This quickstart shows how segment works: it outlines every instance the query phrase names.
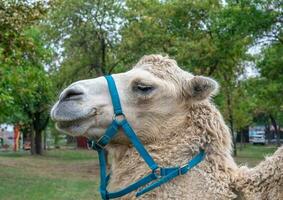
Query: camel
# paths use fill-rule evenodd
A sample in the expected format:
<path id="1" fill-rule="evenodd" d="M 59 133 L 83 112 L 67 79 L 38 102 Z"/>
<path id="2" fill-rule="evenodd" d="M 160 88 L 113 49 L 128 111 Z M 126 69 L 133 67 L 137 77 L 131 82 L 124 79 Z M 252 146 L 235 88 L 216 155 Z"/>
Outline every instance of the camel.
<path id="1" fill-rule="evenodd" d="M 159 55 L 149 55 L 141 58 L 139 62 L 129 71 L 113 75 L 120 96 L 121 104 L 128 121 L 144 146 L 155 161 L 161 166 L 175 166 L 184 164 L 199 152 L 200 147 L 205 151 L 205 159 L 186 174 L 180 176 L 137 198 L 134 191 L 118 199 L 131 200 L 137 199 L 146 200 L 192 200 L 213 199 L 217 200 L 238 199 L 256 200 L 263 199 L 283 199 L 283 147 L 279 148 L 272 156 L 267 158 L 254 168 L 249 168 L 245 166 L 237 166 L 231 154 L 232 144 L 229 129 L 226 125 L 222 116 L 212 101 L 212 97 L 216 95 L 219 87 L 216 81 L 207 77 L 194 75 L 179 68 L 175 60 Z M 112 120 L 113 110 L 111 99 L 105 78 L 101 77 L 93 79 L 84 80 L 73 83 L 62 92 L 57 103 L 52 107 L 51 116 L 56 123 L 57 129 L 63 132 L 74 136 L 83 135 L 95 140 L 101 137 Z M 149 173 L 149 169 L 132 144 L 123 133 L 121 129 L 106 147 L 111 157 L 111 176 L 108 187 L 111 192 L 127 186 Z"/>

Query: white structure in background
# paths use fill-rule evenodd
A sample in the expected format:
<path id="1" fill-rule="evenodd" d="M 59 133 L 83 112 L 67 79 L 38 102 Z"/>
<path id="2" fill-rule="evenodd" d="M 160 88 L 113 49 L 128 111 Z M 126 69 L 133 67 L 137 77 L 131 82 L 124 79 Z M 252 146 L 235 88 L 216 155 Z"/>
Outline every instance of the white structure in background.
<path id="1" fill-rule="evenodd" d="M 252 126 L 254 127 L 249 127 L 249 142 L 255 144 L 267 144 L 267 140 L 265 136 L 265 127 L 263 126 Z"/>
<path id="2" fill-rule="evenodd" d="M 0 138 L 3 139 L 3 143 L 8 145 L 9 147 L 13 147 L 14 141 L 14 127 L 13 125 L 5 124 L 0 124 Z"/>

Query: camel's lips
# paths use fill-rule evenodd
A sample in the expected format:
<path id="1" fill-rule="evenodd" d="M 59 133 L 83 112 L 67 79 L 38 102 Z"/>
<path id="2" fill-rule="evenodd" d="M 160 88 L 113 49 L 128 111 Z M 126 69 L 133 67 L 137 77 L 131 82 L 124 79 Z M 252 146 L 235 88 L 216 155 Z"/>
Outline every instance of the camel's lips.
<path id="1" fill-rule="evenodd" d="M 65 105 L 62 107 L 60 103 L 59 103 L 55 105 L 51 111 L 51 117 L 54 122 L 60 122 L 60 124 L 67 124 L 72 123 L 83 120 L 87 119 L 96 115 L 97 115 L 97 109 L 95 108 L 88 109 L 88 111 L 86 111 L 82 112 L 82 111 L 77 109 L 72 111 L 68 110 L 65 109 Z"/>
<path id="2" fill-rule="evenodd" d="M 79 122 L 77 122 L 81 120 L 73 120 L 75 121 L 60 121 L 56 122 L 57 127 L 60 129 L 64 129 L 69 128 L 73 126 L 78 126 L 79 124 Z"/>
<path id="3" fill-rule="evenodd" d="M 56 125 L 56 129 L 63 133 L 68 134 L 72 133 L 81 135 L 82 134 L 86 131 L 85 128 L 84 124 L 91 118 L 96 116 L 98 114 L 97 113 L 96 109 L 90 109 L 90 110 L 86 112 L 81 114 L 77 112 L 64 112 L 64 110 L 60 108 L 60 104 L 59 104 L 53 108 L 51 112 L 51 116 Z"/>

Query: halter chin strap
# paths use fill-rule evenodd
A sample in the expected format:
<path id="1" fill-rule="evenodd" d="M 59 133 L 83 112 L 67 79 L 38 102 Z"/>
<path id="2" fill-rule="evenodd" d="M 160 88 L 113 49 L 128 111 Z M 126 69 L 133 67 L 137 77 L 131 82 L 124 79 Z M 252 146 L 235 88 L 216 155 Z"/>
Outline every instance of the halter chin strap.
<path id="1" fill-rule="evenodd" d="M 156 188 L 165 183 L 180 175 L 186 174 L 188 171 L 197 165 L 203 160 L 205 156 L 205 152 L 202 150 L 189 161 L 186 165 L 173 167 L 168 167 L 164 168 L 157 165 L 153 159 L 149 154 L 141 142 L 128 122 L 122 110 L 118 92 L 116 86 L 114 79 L 110 76 L 105 76 L 108 86 L 112 101 L 114 113 L 113 120 L 112 122 L 105 132 L 105 133 L 99 140 L 95 141 L 89 141 L 89 145 L 98 152 L 100 165 L 100 191 L 102 199 L 105 200 L 116 198 L 123 196 L 135 190 L 139 189 L 136 194 L 137 197 Z M 127 137 L 132 143 L 140 155 L 147 164 L 151 171 L 148 175 L 133 183 L 125 188 L 118 191 L 112 192 L 107 192 L 107 187 L 110 177 L 110 172 L 107 176 L 107 170 L 105 152 L 104 148 L 117 133 L 120 127 L 124 132 Z M 142 188 L 140 188 L 145 185 L 148 185 Z M 154 182 L 150 184 L 153 180 Z"/>

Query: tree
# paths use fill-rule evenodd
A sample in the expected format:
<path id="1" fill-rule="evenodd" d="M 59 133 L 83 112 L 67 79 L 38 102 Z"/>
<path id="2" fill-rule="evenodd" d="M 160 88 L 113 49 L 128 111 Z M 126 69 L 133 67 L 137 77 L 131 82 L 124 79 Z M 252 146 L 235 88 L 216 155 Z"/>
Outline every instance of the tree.
<path id="1" fill-rule="evenodd" d="M 42 130 L 46 127 L 49 117 L 49 105 L 52 95 L 52 84 L 47 73 L 44 68 L 49 61 L 51 52 L 45 48 L 40 32 L 36 24 L 42 17 L 47 9 L 46 5 L 36 2 L 13 1 L 5 2 L 1 1 L 0 6 L 1 11 L 0 28 L 0 77 L 0 87 L 3 92 L 0 96 L 0 102 L 1 108 L 0 121 L 27 126 L 32 130 L 32 154 L 42 154 Z"/>
<path id="2" fill-rule="evenodd" d="M 115 46 L 119 40 L 119 36 L 117 31 L 119 26 L 122 22 L 120 18 L 122 10 L 122 4 L 120 1 L 110 0 L 101 1 L 101 0 L 70 0 L 66 1 L 55 1 L 52 8 L 48 14 L 48 17 L 43 24 L 47 34 L 45 34 L 46 39 L 51 47 L 53 47 L 58 54 L 54 64 L 55 71 L 59 71 L 56 76 L 58 87 L 60 89 L 65 86 L 76 80 L 90 78 L 107 74 L 112 71 L 118 62 L 115 51 Z M 57 67 L 59 63 L 60 68 Z"/>
<path id="3" fill-rule="evenodd" d="M 274 43 L 268 47 L 264 50 L 262 58 L 259 58 L 257 65 L 260 71 L 262 79 L 261 78 L 262 85 L 261 83 L 262 87 L 259 94 L 261 101 L 259 107 L 263 109 L 268 114 L 277 136 L 277 145 L 280 146 L 280 130 L 278 130 L 279 123 L 278 122 L 282 115 L 283 111 L 283 105 L 282 101 L 283 95 L 283 60 L 282 56 L 283 50 L 283 44 L 279 41 Z"/>
<path id="4" fill-rule="evenodd" d="M 159 53 L 168 54 L 176 59 L 183 68 L 197 74 L 212 76 L 221 83 L 221 91 L 216 101 L 230 127 L 234 144 L 234 152 L 236 156 L 236 143 L 234 133 L 239 132 L 251 123 L 255 108 L 251 94 L 252 88 L 245 86 L 246 82 L 250 84 L 249 80 L 240 78 L 245 74 L 246 62 L 254 62 L 254 58 L 247 53 L 251 46 L 268 42 L 270 44 L 276 42 L 282 43 L 282 10 L 280 2 L 271 0 L 231 0 L 223 1 L 215 0 L 193 1 L 169 0 L 165 1 L 153 0 L 132 1 L 98 0 L 79 0 L 61 1 L 53 1 L 53 6 L 48 14 L 48 18 L 42 23 L 45 28 L 45 38 L 48 43 L 58 54 L 53 59 L 52 67 L 57 90 L 76 80 L 94 77 L 113 72 L 123 71 L 145 54 Z M 270 76 L 263 73 L 261 81 L 265 81 Z M 274 92 L 270 87 L 262 90 Z"/>
<path id="5" fill-rule="evenodd" d="M 0 107 L 4 108 L 0 114 L 0 121 L 3 121 L 3 115 L 5 115 L 9 112 L 6 108 L 12 103 L 13 99 L 11 92 L 8 90 L 9 80 L 11 78 L 10 73 L 11 66 L 18 66 L 22 59 L 24 52 L 29 51 L 31 54 L 33 50 L 33 46 L 30 40 L 24 33 L 25 28 L 34 24 L 40 17 L 43 14 L 44 10 L 40 3 L 36 3 L 29 5 L 23 2 L 11 1 L 1 1 L 0 4 L 0 66 L 1 64 L 0 73 Z"/>

